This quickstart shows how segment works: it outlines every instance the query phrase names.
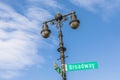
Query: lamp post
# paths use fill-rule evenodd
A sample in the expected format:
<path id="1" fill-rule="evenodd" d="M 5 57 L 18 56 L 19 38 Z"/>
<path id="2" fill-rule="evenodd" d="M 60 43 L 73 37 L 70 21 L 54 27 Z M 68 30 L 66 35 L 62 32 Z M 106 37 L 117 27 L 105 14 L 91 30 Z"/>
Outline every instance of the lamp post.
<path id="1" fill-rule="evenodd" d="M 71 16 L 71 20 L 69 24 L 70 25 L 72 29 L 77 29 L 79 27 L 80 23 L 80 21 L 78 20 L 76 15 L 74 11 L 71 11 L 73 12 L 64 15 L 60 14 L 61 13 L 56 14 L 55 18 L 48 21 L 43 22 L 43 24 L 41 34 L 43 37 L 44 38 L 48 38 L 49 37 L 51 32 L 48 27 L 47 23 L 52 23 L 52 24 L 56 23 L 56 26 L 58 29 L 59 36 L 58 34 L 59 40 L 59 48 L 57 49 L 60 54 L 61 65 L 62 73 L 62 80 L 66 80 L 66 76 L 65 65 L 65 56 L 64 51 L 65 53 L 66 49 L 64 46 L 63 39 L 62 28 L 62 24 L 61 26 L 62 22 L 63 22 L 68 18 L 66 17 Z"/>

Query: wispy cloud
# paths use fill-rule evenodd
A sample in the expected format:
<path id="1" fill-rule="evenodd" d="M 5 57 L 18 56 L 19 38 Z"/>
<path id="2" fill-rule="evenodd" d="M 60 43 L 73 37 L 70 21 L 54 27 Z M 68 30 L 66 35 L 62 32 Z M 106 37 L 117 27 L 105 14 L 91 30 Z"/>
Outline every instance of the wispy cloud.
<path id="1" fill-rule="evenodd" d="M 103 17 L 110 16 L 112 15 L 119 9 L 120 5 L 120 0 L 71 0 L 72 3 L 80 7 L 84 8 L 89 11 L 100 14 L 102 14 Z"/>
<path id="2" fill-rule="evenodd" d="M 41 47 L 43 42 L 39 37 L 39 30 L 40 28 L 38 26 L 40 20 L 46 19 L 46 17 L 50 17 L 51 15 L 46 10 L 35 8 L 28 8 L 27 11 L 24 17 L 22 14 L 18 13 L 12 8 L 3 3 L 0 3 L 0 38 L 0 78 L 7 79 L 15 77 L 19 75 L 20 70 L 24 70 L 26 68 L 39 63 L 43 63 L 44 62 L 44 58 L 42 56 L 38 55 L 38 48 L 40 45 Z M 49 16 L 44 17 L 40 17 L 43 16 L 46 14 Z M 39 46 L 37 45 L 38 43 L 39 45 Z"/>
<path id="3" fill-rule="evenodd" d="M 92 11 L 96 10 L 96 6 L 99 6 L 100 8 L 101 4 L 102 6 L 105 1 L 106 0 L 104 0 L 71 0 L 72 3 L 76 5 L 84 8 L 90 11 Z"/>
<path id="4" fill-rule="evenodd" d="M 55 0 L 26 0 L 28 1 L 36 4 L 37 3 L 42 4 L 40 5 L 44 5 L 44 7 L 48 6 L 46 7 L 58 8 L 62 8 L 60 4 Z"/>
<path id="5" fill-rule="evenodd" d="M 61 5 L 55 0 L 50 0 L 52 1 L 46 0 L 25 0 L 26 4 L 25 2 L 26 5 L 21 4 L 23 9 L 19 14 L 14 6 L 15 5 L 11 6 L 3 2 L 0 3 L 0 41 L 0 79 L 8 79 L 8 80 L 21 75 L 21 70 L 24 70 L 29 67 L 32 66 L 36 65 L 40 63 L 42 63 L 46 60 L 40 55 L 40 51 L 37 49 L 40 48 L 44 45 L 45 46 L 53 47 L 53 43 L 55 45 L 56 41 L 53 36 L 51 42 L 52 46 L 48 43 L 43 41 L 40 37 L 40 29 L 41 29 L 40 25 L 43 23 L 40 23 L 44 21 L 53 16 L 49 12 L 48 8 L 52 8 L 50 10 L 62 9 Z M 17 6 L 18 9 L 21 6 Z"/>
<path id="6" fill-rule="evenodd" d="M 50 13 L 44 9 L 43 8 L 39 8 L 35 6 L 33 6 L 29 8 L 28 9 L 26 12 L 26 16 L 32 21 L 43 21 L 47 19 L 48 18 L 52 17 L 52 15 L 50 15 Z M 43 15 L 43 13 L 44 13 L 44 14 Z"/>

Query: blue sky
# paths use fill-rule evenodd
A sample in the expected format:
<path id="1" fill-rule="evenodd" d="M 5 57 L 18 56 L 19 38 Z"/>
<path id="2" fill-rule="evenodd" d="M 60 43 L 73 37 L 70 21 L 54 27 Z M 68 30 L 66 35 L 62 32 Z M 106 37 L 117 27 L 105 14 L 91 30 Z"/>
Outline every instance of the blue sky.
<path id="1" fill-rule="evenodd" d="M 48 25 L 52 32 L 50 38 L 46 39 L 41 37 L 40 33 L 42 26 L 43 21 L 52 19 L 56 13 L 61 12 L 59 13 L 65 14 L 71 12 L 72 10 L 76 11 L 77 17 L 81 22 L 80 27 L 76 30 L 71 29 L 69 26 L 69 20 L 64 23 L 63 28 L 64 40 L 64 44 L 67 49 L 64 55 L 70 56 L 66 59 L 66 63 L 68 64 L 72 63 L 91 62 L 95 61 L 99 64 L 99 68 L 95 70 L 77 71 L 67 72 L 67 80 L 119 80 L 120 69 L 120 57 L 119 59 L 120 53 L 120 25 L 120 1 L 118 0 L 65 0 L 67 1 L 59 0 L 0 0 L 0 80 L 62 80 L 58 73 L 54 70 L 53 63 L 56 62 L 60 67 L 60 61 L 56 60 L 59 58 L 59 53 L 57 52 L 58 44 L 58 36 L 57 29 L 54 27 L 56 26 Z"/>

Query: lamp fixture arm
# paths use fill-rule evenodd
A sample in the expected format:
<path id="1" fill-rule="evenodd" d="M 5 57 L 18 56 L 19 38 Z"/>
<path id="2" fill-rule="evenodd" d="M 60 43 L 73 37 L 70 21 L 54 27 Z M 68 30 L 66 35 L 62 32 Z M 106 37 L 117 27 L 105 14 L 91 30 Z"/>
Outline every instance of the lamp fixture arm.
<path id="1" fill-rule="evenodd" d="M 66 14 L 62 16 L 63 18 L 71 15 L 76 13 L 77 12 L 73 11 L 70 13 Z M 46 23 L 52 22 L 56 21 L 55 17 L 54 19 L 52 19 L 48 21 L 43 22 L 43 24 Z"/>

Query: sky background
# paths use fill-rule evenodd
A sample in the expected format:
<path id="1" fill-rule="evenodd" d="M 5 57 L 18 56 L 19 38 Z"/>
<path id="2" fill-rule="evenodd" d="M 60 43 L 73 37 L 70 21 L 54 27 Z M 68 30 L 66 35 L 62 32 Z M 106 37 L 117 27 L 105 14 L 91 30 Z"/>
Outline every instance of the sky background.
<path id="1" fill-rule="evenodd" d="M 120 57 L 119 59 L 120 53 L 120 0 L 0 0 L 0 80 L 61 80 L 60 76 L 54 69 L 53 63 L 56 62 L 60 67 L 60 61 L 57 60 L 60 55 L 57 51 L 58 45 L 58 31 L 55 26 L 48 24 L 50 29 L 52 32 L 50 38 L 46 39 L 41 37 L 40 33 L 42 26 L 42 22 L 48 20 L 53 19 L 56 13 L 61 12 L 63 15 L 69 13 L 74 10 L 78 18 L 81 22 L 80 27 L 76 30 L 71 29 L 69 25 L 70 19 L 63 24 L 64 44 L 67 49 L 65 53 L 66 56 L 70 56 L 66 60 L 66 64 L 88 62 L 92 62 L 94 61 L 98 63 L 99 67 L 98 69 L 93 70 L 79 71 L 75 71 L 67 72 L 67 80 L 120 80 Z"/>

